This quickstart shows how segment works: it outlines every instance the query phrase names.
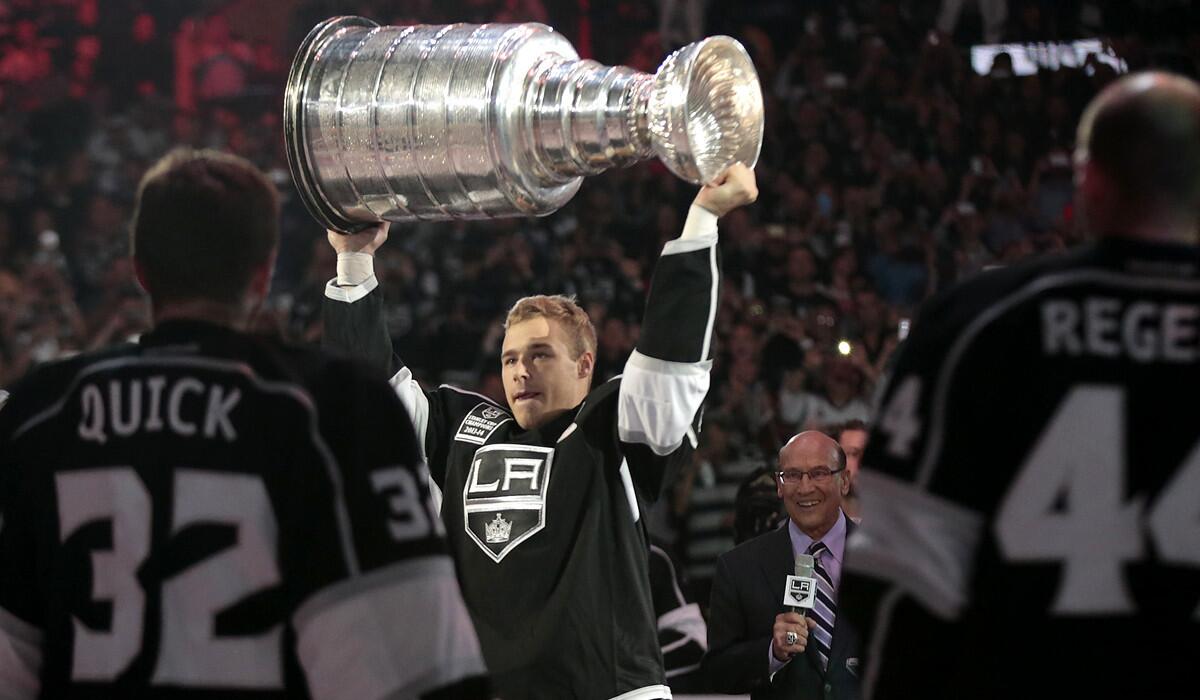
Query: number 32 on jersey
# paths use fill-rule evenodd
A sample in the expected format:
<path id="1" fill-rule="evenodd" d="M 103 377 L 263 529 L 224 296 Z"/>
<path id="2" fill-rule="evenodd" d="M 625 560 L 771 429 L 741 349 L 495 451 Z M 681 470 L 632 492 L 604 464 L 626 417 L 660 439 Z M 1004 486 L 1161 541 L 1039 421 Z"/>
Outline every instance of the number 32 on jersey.
<path id="1" fill-rule="evenodd" d="M 208 556 L 161 581 L 161 635 L 150 682 L 156 685 L 267 690 L 283 688 L 282 623 L 256 634 L 220 635 L 216 633 L 216 615 L 281 582 L 277 553 L 278 524 L 266 487 L 258 475 L 180 468 L 174 472 L 170 537 L 177 537 L 190 528 L 216 524 L 235 528 L 234 544 Z M 152 553 L 152 495 L 131 467 L 116 467 L 65 472 L 56 475 L 60 537 L 63 542 L 85 526 L 101 521 L 111 528 L 111 548 L 91 550 L 92 599 L 111 603 L 111 619 L 107 630 L 98 630 L 73 617 L 72 681 L 115 681 L 143 651 L 147 595 L 137 573 Z M 396 466 L 371 472 L 372 488 L 387 502 L 387 529 L 393 539 L 401 542 L 441 532 L 441 524 L 410 470 Z"/>
<path id="2" fill-rule="evenodd" d="M 223 637 L 215 634 L 215 614 L 257 592 L 280 583 L 275 548 L 277 526 L 266 488 L 258 476 L 185 469 L 178 469 L 174 476 L 172 537 L 192 526 L 215 523 L 236 528 L 235 545 L 196 563 L 162 582 L 161 640 L 152 677 L 153 684 L 266 689 L 282 688 L 281 624 L 259 634 Z M 92 598 L 111 602 L 112 613 L 109 631 L 94 630 L 73 617 L 74 631 L 72 681 L 113 681 L 126 670 L 142 649 L 146 597 L 138 578 L 138 570 L 151 552 L 151 497 L 133 468 L 121 467 L 66 472 L 56 475 L 60 533 L 63 542 L 80 528 L 97 521 L 110 522 L 112 549 L 91 551 Z"/>

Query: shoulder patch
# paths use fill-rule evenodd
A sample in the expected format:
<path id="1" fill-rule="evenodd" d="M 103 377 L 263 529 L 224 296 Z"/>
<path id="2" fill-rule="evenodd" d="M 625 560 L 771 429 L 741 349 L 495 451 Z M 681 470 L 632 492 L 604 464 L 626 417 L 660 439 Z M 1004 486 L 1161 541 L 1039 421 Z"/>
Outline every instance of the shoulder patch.
<path id="1" fill-rule="evenodd" d="M 514 419 L 508 412 L 488 402 L 480 402 L 473 407 L 463 419 L 454 436 L 454 440 L 479 445 L 483 445 L 499 426 Z"/>

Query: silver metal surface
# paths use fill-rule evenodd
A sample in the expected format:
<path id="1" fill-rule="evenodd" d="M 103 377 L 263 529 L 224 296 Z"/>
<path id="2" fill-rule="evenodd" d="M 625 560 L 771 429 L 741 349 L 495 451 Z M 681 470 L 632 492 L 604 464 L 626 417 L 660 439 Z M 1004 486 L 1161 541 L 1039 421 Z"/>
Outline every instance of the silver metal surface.
<path id="1" fill-rule="evenodd" d="M 550 214 L 577 192 L 583 176 L 657 156 L 678 176 L 695 184 L 708 181 L 733 162 L 756 164 L 762 140 L 763 108 L 758 77 L 744 48 L 733 38 L 716 36 L 687 46 L 668 57 L 654 75 L 580 59 L 569 42 L 544 24 L 524 24 L 381 26 L 360 17 L 335 17 L 316 26 L 302 44 L 292 64 L 285 95 L 284 116 L 287 151 L 293 179 L 308 209 L 326 228 L 349 233 L 380 221 L 471 219 Z"/>

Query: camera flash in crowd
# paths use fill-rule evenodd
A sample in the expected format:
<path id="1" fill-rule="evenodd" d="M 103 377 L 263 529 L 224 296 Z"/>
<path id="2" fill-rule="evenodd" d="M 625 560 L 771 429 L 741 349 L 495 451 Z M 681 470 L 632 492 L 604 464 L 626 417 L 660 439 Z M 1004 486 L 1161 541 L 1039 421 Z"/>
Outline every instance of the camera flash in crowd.
<path id="1" fill-rule="evenodd" d="M 843 356 L 847 356 L 851 354 L 852 350 L 852 344 L 847 340 L 843 339 L 838 342 L 837 347 L 838 353 Z"/>

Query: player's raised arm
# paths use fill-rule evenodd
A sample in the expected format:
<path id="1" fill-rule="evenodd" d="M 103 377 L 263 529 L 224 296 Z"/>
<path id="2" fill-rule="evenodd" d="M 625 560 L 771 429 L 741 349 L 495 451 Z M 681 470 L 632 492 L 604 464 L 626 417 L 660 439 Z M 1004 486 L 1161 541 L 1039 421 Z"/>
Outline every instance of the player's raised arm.
<path id="1" fill-rule="evenodd" d="M 390 223 L 384 222 L 358 233 L 344 234 L 333 231 L 326 232 L 329 242 L 337 254 L 337 276 L 326 284 L 322 313 L 324 330 L 322 344 L 325 349 L 361 360 L 387 376 L 412 420 L 421 448 L 436 481 L 440 483 L 444 469 L 442 458 L 444 445 L 439 428 L 444 407 L 435 391 L 426 393 L 394 349 L 386 323 L 385 298 L 374 271 L 374 255 L 389 237 Z"/>
<path id="2" fill-rule="evenodd" d="M 712 340 L 719 299 L 720 283 L 717 220 L 731 210 L 756 201 L 757 187 L 752 169 L 736 163 L 699 191 L 690 209 L 681 235 L 665 245 L 655 270 L 638 344 L 626 364 L 621 382 L 618 415 L 619 436 L 623 442 L 648 448 L 651 454 L 661 457 L 670 454 L 684 443 L 707 393 L 713 353 Z M 634 479 L 652 478 L 647 492 L 658 491 L 654 483 L 661 474 L 639 474 L 635 464 Z M 629 452 L 637 462 L 636 449 Z"/>
<path id="3" fill-rule="evenodd" d="M 354 234 L 343 234 L 332 231 L 327 232 L 328 241 L 337 254 L 337 276 L 326 284 L 323 312 L 324 331 L 323 346 L 363 360 L 392 377 L 403 366 L 394 355 L 383 309 L 384 297 L 382 293 L 375 292 L 378 286 L 373 264 L 375 252 L 387 241 L 390 227 L 389 222 L 385 222 Z"/>

